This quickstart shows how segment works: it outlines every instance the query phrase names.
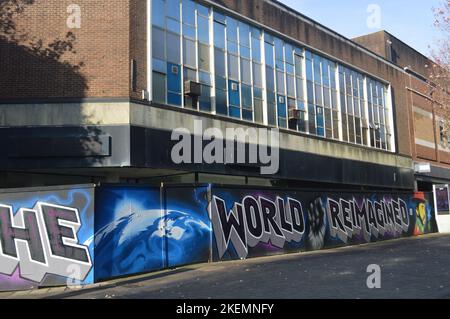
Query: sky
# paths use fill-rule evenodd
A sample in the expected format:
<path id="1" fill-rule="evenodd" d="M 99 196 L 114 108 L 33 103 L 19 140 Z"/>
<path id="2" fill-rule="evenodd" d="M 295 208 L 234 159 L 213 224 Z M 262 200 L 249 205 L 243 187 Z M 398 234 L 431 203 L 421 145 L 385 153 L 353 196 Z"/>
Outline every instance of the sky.
<path id="1" fill-rule="evenodd" d="M 283 3 L 303 14 L 349 38 L 353 38 L 358 36 L 383 30 L 387 31 L 423 54 L 428 56 L 430 52 L 429 46 L 433 46 L 440 37 L 440 34 L 433 25 L 434 20 L 433 7 L 438 7 L 443 0 L 279 0 Z"/>

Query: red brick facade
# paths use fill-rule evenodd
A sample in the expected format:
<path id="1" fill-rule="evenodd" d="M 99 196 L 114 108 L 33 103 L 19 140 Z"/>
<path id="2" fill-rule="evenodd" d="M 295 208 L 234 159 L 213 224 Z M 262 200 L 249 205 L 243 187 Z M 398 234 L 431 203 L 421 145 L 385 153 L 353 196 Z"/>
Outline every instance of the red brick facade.
<path id="1" fill-rule="evenodd" d="M 18 1 L 19 7 L 12 6 L 23 10 L 12 17 L 13 26 L 10 35 L 0 34 L 0 60 L 3 68 L 0 74 L 0 97 L 3 99 L 59 97 L 57 98 L 125 97 L 129 96 L 129 60 L 130 52 L 129 48 L 130 30 L 129 16 L 130 10 L 129 1 L 119 0 L 98 1 L 80 0 L 75 3 L 81 7 L 81 28 L 69 28 L 66 22 L 70 15 L 67 11 L 68 6 L 75 2 L 66 0 L 35 0 L 28 4 L 24 1 Z"/>
<path id="2" fill-rule="evenodd" d="M 0 75 L 0 99 L 5 100 L 29 98 L 126 98 L 141 99 L 143 90 L 147 89 L 147 0 L 110 0 L 106 1 L 80 0 L 76 2 L 81 7 L 81 29 L 69 29 L 65 23 L 69 15 L 66 8 L 73 2 L 66 0 L 34 0 L 30 5 L 24 5 L 22 12 L 14 16 L 14 38 L 0 34 L 0 60 L 2 64 Z M 391 83 L 394 103 L 397 150 L 399 154 L 421 159 L 450 163 L 450 154 L 427 148 L 415 142 L 420 128 L 415 127 L 415 106 L 429 111 L 428 100 L 414 91 L 426 93 L 426 87 L 397 67 L 382 58 L 387 58 L 385 49 L 378 38 L 385 42 L 385 35 L 357 40 L 378 54 L 371 53 L 355 43 L 306 19 L 274 1 L 248 0 L 216 0 L 216 4 L 234 11 L 298 41 Z M 415 69 L 422 73 L 423 56 L 412 56 L 397 63 L 416 63 Z M 131 85 L 131 60 L 136 62 L 135 87 Z M 397 47 L 401 48 L 402 43 L 398 40 Z M 414 51 L 409 49 L 409 55 Z M 436 144 L 435 140 L 429 141 Z"/>

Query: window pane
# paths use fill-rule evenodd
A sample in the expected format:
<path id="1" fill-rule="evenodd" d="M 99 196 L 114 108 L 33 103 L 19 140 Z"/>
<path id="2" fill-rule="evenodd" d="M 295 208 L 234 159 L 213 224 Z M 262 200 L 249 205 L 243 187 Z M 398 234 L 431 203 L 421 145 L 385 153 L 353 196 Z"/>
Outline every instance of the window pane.
<path id="1" fill-rule="evenodd" d="M 290 44 L 286 44 L 285 47 L 285 61 L 290 64 L 294 64 L 294 61 L 293 48 Z"/>
<path id="2" fill-rule="evenodd" d="M 182 4 L 183 6 L 183 23 L 193 25 L 195 25 L 195 3 L 191 0 L 183 0 Z"/>
<path id="3" fill-rule="evenodd" d="M 197 74 L 196 70 L 193 70 L 188 68 L 184 68 L 184 80 L 186 81 L 190 80 L 193 81 L 197 81 Z"/>
<path id="4" fill-rule="evenodd" d="M 300 56 L 296 54 L 295 57 L 295 72 L 297 76 L 299 76 L 303 77 L 303 58 Z"/>
<path id="5" fill-rule="evenodd" d="M 167 16 L 171 17 L 177 20 L 180 20 L 180 1 L 178 0 L 166 0 L 167 12 Z M 155 9 L 154 7 L 153 10 Z"/>
<path id="6" fill-rule="evenodd" d="M 261 49 L 260 40 L 258 39 L 252 38 L 252 56 L 253 60 L 257 62 L 261 62 Z"/>
<path id="7" fill-rule="evenodd" d="M 208 19 L 200 16 L 198 18 L 198 40 L 202 42 L 208 44 L 210 43 L 209 36 L 209 23 Z"/>
<path id="8" fill-rule="evenodd" d="M 227 38 L 229 41 L 238 42 L 237 31 L 238 33 L 238 23 L 235 19 L 228 17 L 227 18 Z"/>
<path id="9" fill-rule="evenodd" d="M 215 79 L 216 81 L 216 88 L 223 90 L 226 90 L 227 88 L 227 84 L 226 79 L 222 77 L 217 77 L 217 75 Z"/>
<path id="10" fill-rule="evenodd" d="M 283 49 L 284 45 L 284 41 L 283 41 L 280 39 L 276 38 L 275 41 L 275 54 L 276 60 L 283 61 L 284 61 L 284 53 Z"/>
<path id="11" fill-rule="evenodd" d="M 180 22 L 179 22 L 175 20 L 167 18 L 167 30 L 171 31 L 177 34 L 180 34 L 181 30 L 181 27 Z"/>
<path id="12" fill-rule="evenodd" d="M 166 77 L 164 74 L 156 73 L 158 72 L 153 72 L 153 98 L 154 102 L 163 103 L 165 103 L 166 91 Z"/>
<path id="13" fill-rule="evenodd" d="M 204 84 L 211 85 L 211 77 L 210 73 L 206 72 L 204 72 L 200 71 L 199 74 L 199 78 L 200 82 Z"/>
<path id="14" fill-rule="evenodd" d="M 228 41 L 227 44 L 227 49 L 229 53 L 232 53 L 238 55 L 238 44 L 235 42 Z"/>
<path id="15" fill-rule="evenodd" d="M 248 109 L 252 109 L 252 90 L 250 86 L 242 85 L 242 107 Z"/>
<path id="16" fill-rule="evenodd" d="M 184 39 L 184 64 L 191 67 L 195 68 L 197 67 L 196 62 L 196 53 L 195 42 L 191 40 L 187 39 Z"/>
<path id="17" fill-rule="evenodd" d="M 244 57 L 250 59 L 251 57 L 250 48 L 248 47 L 242 46 L 241 44 L 240 49 L 240 53 L 241 57 Z"/>
<path id="18" fill-rule="evenodd" d="M 219 114 L 224 115 L 228 115 L 227 100 L 227 92 L 222 90 L 216 90 L 216 112 Z"/>
<path id="19" fill-rule="evenodd" d="M 297 95 L 297 99 L 302 100 L 304 100 L 304 90 L 303 86 L 304 84 L 304 80 L 300 78 L 296 78 Z"/>
<path id="20" fill-rule="evenodd" d="M 213 16 L 214 20 L 223 24 L 227 23 L 226 22 L 226 17 L 222 14 L 220 13 L 216 10 L 213 11 Z"/>
<path id="21" fill-rule="evenodd" d="M 265 56 L 266 64 L 269 66 L 274 67 L 274 57 L 273 46 L 269 44 L 265 43 Z"/>
<path id="22" fill-rule="evenodd" d="M 306 60 L 306 76 L 308 81 L 313 81 L 313 75 L 312 66 L 312 62 L 310 60 Z"/>
<path id="23" fill-rule="evenodd" d="M 275 91 L 274 72 L 274 69 L 270 68 L 271 67 L 266 67 L 266 78 L 267 84 L 266 82 L 267 89 L 270 93 L 271 92 Z"/>
<path id="24" fill-rule="evenodd" d="M 207 71 L 211 70 L 210 69 L 210 57 L 209 46 L 199 43 L 198 47 L 199 53 L 198 51 L 199 65 L 199 69 Z"/>
<path id="25" fill-rule="evenodd" d="M 254 102 L 254 110 L 255 122 L 259 123 L 263 123 L 263 101 L 258 99 L 255 99 Z"/>
<path id="26" fill-rule="evenodd" d="M 193 26 L 185 25 L 184 23 L 183 28 L 183 36 L 191 39 L 194 40 L 196 39 L 196 28 Z"/>
<path id="27" fill-rule="evenodd" d="M 324 88 L 324 106 L 328 108 L 331 108 L 331 102 L 330 89 L 328 88 Z"/>
<path id="28" fill-rule="evenodd" d="M 199 4 L 197 4 L 197 6 L 198 14 L 203 16 L 208 17 L 209 15 L 209 8 Z"/>
<path id="29" fill-rule="evenodd" d="M 152 28 L 152 44 L 153 58 L 156 58 L 162 60 L 166 60 L 165 53 L 165 32 L 160 29 L 156 28 Z"/>
<path id="30" fill-rule="evenodd" d="M 215 22 L 214 25 L 214 45 L 219 48 L 224 49 L 225 49 L 225 26 L 219 23 Z"/>
<path id="31" fill-rule="evenodd" d="M 248 25 L 243 23 L 240 23 L 239 26 L 239 32 L 240 36 L 239 40 L 240 44 L 245 46 L 250 47 L 250 29 Z"/>
<path id="32" fill-rule="evenodd" d="M 312 82 L 308 81 L 307 84 L 307 101 L 310 103 L 314 103 L 314 87 Z"/>
<path id="33" fill-rule="evenodd" d="M 285 77 L 284 72 L 280 71 L 277 71 L 277 92 L 284 95 L 285 93 Z"/>
<path id="34" fill-rule="evenodd" d="M 163 0 L 153 0 L 152 5 L 152 24 L 155 25 L 165 28 L 165 5 Z"/>
<path id="35" fill-rule="evenodd" d="M 215 71 L 216 75 L 224 77 L 226 76 L 225 63 L 225 53 L 222 51 L 218 49 L 215 49 Z"/>
<path id="36" fill-rule="evenodd" d="M 242 82 L 249 84 L 251 84 L 251 64 L 250 60 L 245 59 L 241 59 L 241 72 Z"/>
<path id="37" fill-rule="evenodd" d="M 323 100 L 322 87 L 320 85 L 316 84 L 315 87 L 315 100 L 316 104 L 322 106 L 323 104 Z"/>
<path id="38" fill-rule="evenodd" d="M 260 64 L 254 63 L 253 64 L 253 81 L 255 86 L 257 87 L 261 87 L 263 86 L 262 79 L 262 69 Z"/>
<path id="39" fill-rule="evenodd" d="M 294 76 L 287 75 L 287 90 L 288 96 L 295 97 L 295 80 Z"/>
<path id="40" fill-rule="evenodd" d="M 230 54 L 228 56 L 228 66 L 229 76 L 230 78 L 235 80 L 239 80 L 239 61 L 238 57 Z"/>
<path id="41" fill-rule="evenodd" d="M 180 44 L 180 36 L 168 32 L 167 35 L 167 60 L 174 63 L 179 64 L 181 63 Z"/>

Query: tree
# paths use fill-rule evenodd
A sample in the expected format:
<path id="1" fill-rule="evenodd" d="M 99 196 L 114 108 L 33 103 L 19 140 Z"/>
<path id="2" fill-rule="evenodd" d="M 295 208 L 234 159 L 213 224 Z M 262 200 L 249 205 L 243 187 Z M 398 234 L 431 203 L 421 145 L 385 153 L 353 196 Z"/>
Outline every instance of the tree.
<path id="1" fill-rule="evenodd" d="M 435 17 L 435 26 L 442 34 L 442 38 L 436 42 L 436 48 L 432 50 L 431 55 L 432 65 L 428 65 L 429 73 L 430 94 L 435 104 L 436 115 L 443 119 L 440 124 L 441 130 L 441 140 L 448 142 L 450 133 L 450 1 L 445 0 L 441 3 L 440 7 L 434 9 Z"/>

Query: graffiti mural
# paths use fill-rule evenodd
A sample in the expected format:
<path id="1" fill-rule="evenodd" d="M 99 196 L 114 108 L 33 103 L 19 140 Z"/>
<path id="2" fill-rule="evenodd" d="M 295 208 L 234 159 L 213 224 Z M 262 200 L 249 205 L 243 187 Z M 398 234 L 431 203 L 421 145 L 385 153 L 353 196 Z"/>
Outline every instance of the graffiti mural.
<path id="1" fill-rule="evenodd" d="M 328 194 L 309 192 L 284 192 L 225 189 L 213 187 L 210 207 L 215 246 L 214 260 L 233 259 L 241 259 L 250 257 L 283 253 L 293 251 L 317 250 L 329 247 L 358 244 L 415 235 L 420 235 L 436 231 L 433 208 L 427 195 L 422 193 L 390 195 L 382 194 L 352 194 L 348 193 Z"/>
<path id="2" fill-rule="evenodd" d="M 260 256 L 315 250 L 431 233 L 437 231 L 432 195 L 427 193 L 398 193 L 394 194 L 304 191 L 223 187 L 213 185 L 168 187 L 118 186 L 87 186 L 0 191 L 0 290 L 13 290 L 62 285 L 83 285 L 123 276 L 133 275 L 202 262 L 250 258 Z"/>
<path id="3" fill-rule="evenodd" d="M 132 187 L 111 187 L 101 187 L 97 190 L 95 243 L 96 256 L 95 275 L 96 280 L 103 280 L 115 277 L 158 270 L 185 264 L 204 261 L 208 261 L 211 228 L 208 218 L 206 188 L 165 189 L 161 192 L 160 188 Z"/>
<path id="4" fill-rule="evenodd" d="M 165 236 L 167 243 L 167 263 L 168 267 L 173 267 L 188 264 L 206 262 L 210 259 L 210 245 L 212 238 L 212 229 L 208 214 L 208 189 L 205 187 L 170 187 L 165 189 Z"/>
<path id="5" fill-rule="evenodd" d="M 43 189 L 38 191 L 24 190 L 19 192 L 9 191 L 3 191 L 0 196 L 0 290 L 6 290 L 29 289 L 39 287 L 72 284 L 85 284 L 93 282 L 93 247 L 92 243 L 94 218 L 93 211 L 93 187 L 88 187 L 65 189 Z"/>

